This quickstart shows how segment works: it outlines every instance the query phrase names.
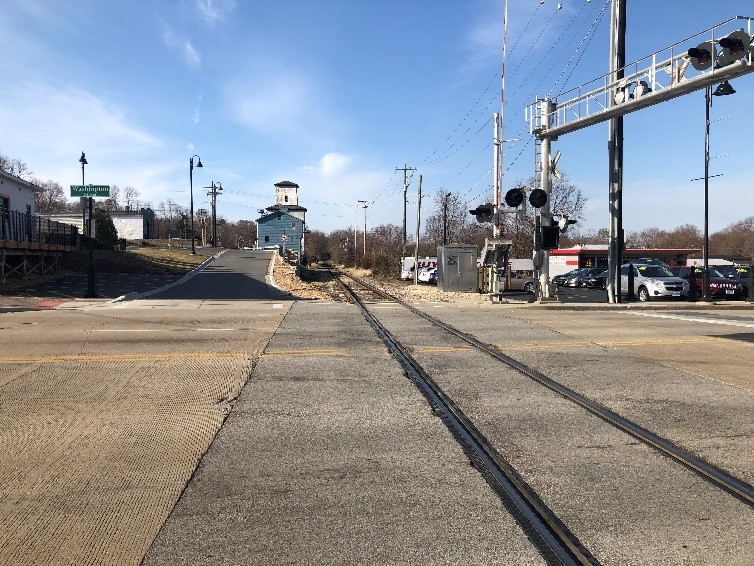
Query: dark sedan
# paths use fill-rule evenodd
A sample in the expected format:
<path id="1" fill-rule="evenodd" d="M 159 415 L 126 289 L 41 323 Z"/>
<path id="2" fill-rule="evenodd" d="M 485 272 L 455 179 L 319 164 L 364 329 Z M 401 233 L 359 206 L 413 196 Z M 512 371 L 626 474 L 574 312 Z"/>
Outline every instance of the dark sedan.
<path id="1" fill-rule="evenodd" d="M 568 272 L 551 277 L 551 283 L 559 286 L 563 286 L 566 280 L 584 270 L 586 268 L 577 268 L 579 269 L 574 269 Z"/>
<path id="2" fill-rule="evenodd" d="M 562 285 L 568 287 L 583 287 L 585 279 L 594 275 L 600 274 L 604 269 L 602 268 L 585 268 L 577 271 L 577 272 L 566 278 Z"/>
<path id="3" fill-rule="evenodd" d="M 608 271 L 604 270 L 597 274 L 590 275 L 582 279 L 582 286 L 587 288 L 598 289 L 606 289 L 608 275 Z"/>

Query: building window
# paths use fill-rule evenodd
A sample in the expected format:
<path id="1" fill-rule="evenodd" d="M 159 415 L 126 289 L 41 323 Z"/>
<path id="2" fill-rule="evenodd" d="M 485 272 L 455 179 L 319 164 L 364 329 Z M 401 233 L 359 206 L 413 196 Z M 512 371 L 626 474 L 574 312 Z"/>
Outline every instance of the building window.
<path id="1" fill-rule="evenodd" d="M 284 202 L 286 202 L 287 203 L 289 199 L 288 195 L 285 195 L 284 198 Z"/>
<path id="2" fill-rule="evenodd" d="M 294 221 L 291 225 L 292 230 L 295 230 L 296 228 L 296 224 Z"/>
<path id="3" fill-rule="evenodd" d="M 264 238 L 265 243 L 268 243 L 269 241 L 269 236 L 267 235 L 265 235 Z"/>

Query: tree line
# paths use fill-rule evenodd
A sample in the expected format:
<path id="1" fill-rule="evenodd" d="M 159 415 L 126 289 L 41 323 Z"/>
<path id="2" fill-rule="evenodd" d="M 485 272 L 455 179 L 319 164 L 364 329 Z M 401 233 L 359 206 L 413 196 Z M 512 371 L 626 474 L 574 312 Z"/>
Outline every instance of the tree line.
<path id="1" fill-rule="evenodd" d="M 363 245 L 364 231 L 354 227 L 332 231 L 328 234 L 318 230 L 307 231 L 305 243 L 305 259 L 310 262 L 329 261 L 345 265 L 369 268 L 385 276 L 397 274 L 404 248 L 403 228 L 391 223 L 368 228 L 366 236 L 366 254 Z M 492 232 L 491 223 L 478 223 L 469 212 L 469 205 L 460 194 L 441 190 L 430 201 L 425 210 L 432 210 L 422 221 L 419 243 L 419 256 L 436 256 L 438 245 L 455 243 L 475 245 L 480 250 Z M 166 239 L 171 235 L 190 239 L 191 221 L 189 208 L 168 199 L 155 208 L 148 202 L 140 202 L 140 191 L 130 186 L 121 188 L 114 185 L 111 189 L 111 196 L 97 204 L 103 218 L 109 217 L 108 212 L 130 209 L 154 208 L 157 239 Z M 0 170 L 26 179 L 43 189 L 35 198 L 37 213 L 80 212 L 81 203 L 69 200 L 62 186 L 57 181 L 36 179 L 23 161 L 0 154 Z M 664 249 L 703 249 L 703 235 L 697 226 L 686 224 L 670 230 L 651 228 L 626 233 L 626 247 L 631 248 Z M 754 256 L 754 217 L 748 217 L 709 235 L 710 256 L 749 260 Z M 501 236 L 512 241 L 511 258 L 532 258 L 535 209 L 528 206 L 516 212 L 503 214 L 501 220 Z M 566 216 L 579 222 L 583 221 L 586 199 L 579 188 L 564 177 L 553 182 L 550 198 L 551 212 L 557 216 Z M 217 219 L 218 240 L 223 247 L 234 248 L 253 247 L 257 239 L 257 224 L 251 220 L 228 221 L 220 215 Z M 577 223 L 560 236 L 560 247 L 564 248 L 582 244 L 608 245 L 608 229 L 580 230 Z M 195 215 L 194 226 L 196 239 L 201 241 L 203 228 L 205 236 L 211 232 L 211 218 Z M 406 234 L 406 255 L 413 255 L 417 244 L 414 234 Z M 533 186 L 532 178 L 518 185 Z"/>

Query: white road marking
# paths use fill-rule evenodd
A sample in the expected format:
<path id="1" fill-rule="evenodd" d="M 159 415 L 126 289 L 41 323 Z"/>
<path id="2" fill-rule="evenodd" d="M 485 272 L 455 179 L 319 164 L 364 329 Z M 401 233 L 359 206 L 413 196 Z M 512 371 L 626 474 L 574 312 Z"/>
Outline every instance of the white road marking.
<path id="1" fill-rule="evenodd" d="M 754 323 L 747 323 L 724 319 L 720 320 L 716 320 L 704 318 L 690 317 L 679 315 L 649 313 L 629 312 L 625 312 L 624 314 L 649 317 L 669 319 L 691 322 L 696 322 L 714 324 L 741 327 L 750 328 L 754 328 Z"/>

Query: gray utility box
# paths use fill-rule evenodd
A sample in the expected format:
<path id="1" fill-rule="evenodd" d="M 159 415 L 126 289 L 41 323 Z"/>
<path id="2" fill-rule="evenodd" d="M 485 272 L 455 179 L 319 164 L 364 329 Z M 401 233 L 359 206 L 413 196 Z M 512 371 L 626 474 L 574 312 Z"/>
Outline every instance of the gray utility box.
<path id="1" fill-rule="evenodd" d="M 459 244 L 437 246 L 437 270 L 438 288 L 444 292 L 478 292 L 477 257 L 477 247 L 473 245 Z"/>

